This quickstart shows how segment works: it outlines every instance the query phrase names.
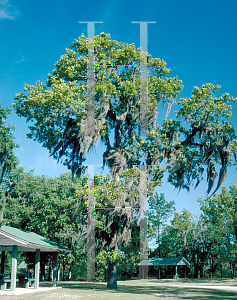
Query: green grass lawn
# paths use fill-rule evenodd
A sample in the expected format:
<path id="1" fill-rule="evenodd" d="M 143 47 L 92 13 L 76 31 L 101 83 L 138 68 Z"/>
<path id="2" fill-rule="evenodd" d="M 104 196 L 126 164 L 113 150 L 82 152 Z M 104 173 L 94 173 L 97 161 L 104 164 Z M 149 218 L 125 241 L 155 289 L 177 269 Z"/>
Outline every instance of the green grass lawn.
<path id="1" fill-rule="evenodd" d="M 189 280 L 191 279 L 181 280 L 138 280 L 118 281 L 118 291 L 111 291 L 106 289 L 106 283 L 72 282 L 58 282 L 58 286 L 62 286 L 62 289 L 54 290 L 46 292 L 27 294 L 19 296 L 1 296 L 1 300 L 12 300 L 16 299 L 33 300 L 49 300 L 47 299 L 62 300 L 86 299 L 90 300 L 105 299 L 111 300 L 118 299 L 132 299 L 136 300 L 165 299 L 173 300 L 184 299 L 197 299 L 199 300 L 214 299 L 226 300 L 231 299 L 237 299 L 237 292 L 192 288 L 183 287 L 183 285 L 226 285 L 237 286 L 237 280 L 221 279 L 205 280 L 199 279 Z M 52 286 L 52 283 L 46 282 L 44 283 L 40 283 L 40 286 Z M 178 284 L 178 287 L 173 287 L 172 284 Z"/>

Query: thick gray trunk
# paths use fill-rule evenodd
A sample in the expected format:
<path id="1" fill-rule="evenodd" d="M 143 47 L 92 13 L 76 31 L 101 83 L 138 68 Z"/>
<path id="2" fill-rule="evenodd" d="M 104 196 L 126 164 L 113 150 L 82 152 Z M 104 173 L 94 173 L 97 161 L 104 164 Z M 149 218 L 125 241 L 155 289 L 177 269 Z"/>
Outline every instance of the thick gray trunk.
<path id="1" fill-rule="evenodd" d="M 108 274 L 107 287 L 107 288 L 112 290 L 116 290 L 118 289 L 117 286 L 117 267 L 116 262 L 113 263 L 109 262 Z"/>

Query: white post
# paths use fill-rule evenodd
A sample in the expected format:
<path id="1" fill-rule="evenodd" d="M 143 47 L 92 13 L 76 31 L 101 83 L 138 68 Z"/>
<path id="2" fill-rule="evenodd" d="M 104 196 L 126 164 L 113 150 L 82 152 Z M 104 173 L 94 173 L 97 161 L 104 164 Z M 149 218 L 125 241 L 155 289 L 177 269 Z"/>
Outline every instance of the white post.
<path id="1" fill-rule="evenodd" d="M 40 263 L 40 249 L 36 249 L 35 267 L 35 273 L 34 288 L 37 289 L 39 288 L 39 279 Z"/>
<path id="2" fill-rule="evenodd" d="M 179 278 L 178 277 L 177 269 L 177 265 L 176 264 L 175 271 L 175 279 Z"/>
<path id="3" fill-rule="evenodd" d="M 58 254 L 59 253 L 55 252 L 53 254 L 53 287 L 56 287 L 57 281 L 57 258 Z"/>
<path id="4" fill-rule="evenodd" d="M 11 291 L 15 291 L 16 287 L 16 283 L 17 267 L 17 259 L 18 247 L 17 245 L 13 245 L 12 252 L 12 258 L 11 275 Z"/>

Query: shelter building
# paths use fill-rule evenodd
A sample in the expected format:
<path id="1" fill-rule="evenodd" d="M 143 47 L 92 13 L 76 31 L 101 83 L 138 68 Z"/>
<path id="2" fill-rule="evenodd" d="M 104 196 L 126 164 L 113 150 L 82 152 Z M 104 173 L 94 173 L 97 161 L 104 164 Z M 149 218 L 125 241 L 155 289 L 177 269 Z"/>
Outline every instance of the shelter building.
<path id="1" fill-rule="evenodd" d="M 56 286 L 57 274 L 57 258 L 58 252 L 70 252 L 73 251 L 59 244 L 49 240 L 35 233 L 11 227 L 3 225 L 0 229 L 0 250 L 2 251 L 1 264 L 1 272 L 4 276 L 5 251 L 9 251 L 12 252 L 12 256 L 11 277 L 10 288 L 12 292 L 16 289 L 17 269 L 17 256 L 18 252 L 36 252 L 35 266 L 34 283 L 34 288 L 38 290 L 39 284 L 40 258 L 40 252 L 51 252 L 53 255 L 53 286 Z"/>
<path id="2" fill-rule="evenodd" d="M 185 266 L 185 279 L 187 276 L 187 265 L 191 265 L 190 264 L 184 257 L 174 257 L 158 258 L 152 257 L 154 258 L 150 258 L 142 260 L 139 265 L 141 269 L 140 275 L 141 273 L 141 279 L 145 279 L 145 273 L 146 275 L 145 269 L 149 267 L 150 266 L 159 266 L 159 280 L 161 277 L 161 266 L 175 266 L 175 273 L 174 278 L 177 279 L 178 277 L 178 269 L 177 271 L 178 266 Z"/>

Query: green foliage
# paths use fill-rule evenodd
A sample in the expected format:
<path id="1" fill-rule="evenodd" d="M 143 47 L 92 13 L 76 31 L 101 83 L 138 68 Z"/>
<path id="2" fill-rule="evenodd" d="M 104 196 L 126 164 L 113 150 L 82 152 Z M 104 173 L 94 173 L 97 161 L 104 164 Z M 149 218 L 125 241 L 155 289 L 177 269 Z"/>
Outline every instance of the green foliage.
<path id="1" fill-rule="evenodd" d="M 0 209 L 1 219 L 4 213 L 6 203 L 5 194 L 5 190 L 8 183 L 8 178 L 10 174 L 18 164 L 18 160 L 13 151 L 20 145 L 15 144 L 14 137 L 12 131 L 16 128 L 10 124 L 6 127 L 6 119 L 8 114 L 10 114 L 11 110 L 9 107 L 3 108 L 0 104 Z M 1 225 L 3 220 L 0 220 Z"/>
<path id="2" fill-rule="evenodd" d="M 6 119 L 8 114 L 10 114 L 11 110 L 9 107 L 3 108 L 0 104 L 0 183 L 2 183 L 3 177 L 11 172 L 12 169 L 16 167 L 18 163 L 18 159 L 16 157 L 14 153 L 14 149 L 20 146 L 15 143 L 14 138 L 15 138 L 12 132 L 15 128 L 15 127 L 10 124 L 6 127 Z"/>
<path id="3" fill-rule="evenodd" d="M 192 231 L 195 227 L 195 225 L 192 214 L 187 210 L 183 209 L 182 213 L 180 214 L 177 212 L 174 213 L 174 217 L 170 225 L 166 227 L 162 234 L 161 239 L 163 255 L 174 256 L 185 256 L 186 253 L 190 243 L 191 235 Z"/>
<path id="4" fill-rule="evenodd" d="M 171 224 L 165 227 L 161 235 L 161 257 L 184 256 L 191 264 L 189 267 L 189 276 L 196 277 L 228 277 L 233 276 L 233 269 L 236 269 L 237 263 L 236 240 L 236 203 L 237 187 L 234 183 L 228 189 L 223 187 L 221 193 L 198 199 L 202 213 L 196 220 L 185 208 L 181 214 L 176 212 Z M 157 249 L 152 255 L 157 255 Z"/>
<path id="5" fill-rule="evenodd" d="M 86 224 L 88 211 L 88 177 L 75 178 L 72 182 L 70 173 L 65 173 L 53 178 L 44 175 L 40 176 L 34 175 L 33 171 L 28 172 L 24 172 L 23 168 L 16 168 L 9 176 L 8 180 L 5 185 L 6 210 L 4 215 L 5 223 L 11 226 L 35 232 L 67 247 L 73 250 L 73 253 L 59 255 L 59 263 L 62 269 L 62 278 L 66 278 L 66 274 L 71 273 L 74 279 L 86 277 L 86 273 L 87 251 L 86 246 L 87 228 Z M 113 251 L 111 241 L 118 245 L 123 245 L 124 240 L 131 243 L 129 236 L 126 231 L 131 227 L 135 226 L 133 222 L 127 224 L 119 223 L 112 213 L 110 212 L 116 210 L 117 219 L 121 216 L 121 220 L 125 220 L 126 215 L 123 216 L 125 208 L 116 207 L 116 202 L 121 196 L 121 188 L 123 181 L 115 182 L 108 176 L 104 176 L 96 173 L 94 183 L 96 205 L 95 222 L 96 244 L 96 252 L 100 253 L 99 258 L 97 272 L 99 277 L 100 268 L 104 278 L 103 269 L 105 268 L 103 260 L 105 257 L 113 262 L 120 259 L 119 252 Z M 136 226 L 137 229 L 132 229 L 132 240 L 134 244 L 123 248 L 130 263 L 134 260 L 132 253 L 134 248 L 138 250 L 139 230 Z M 52 257 L 48 254 L 41 257 L 43 263 L 50 266 Z M 34 257 L 27 255 L 23 258 L 32 263 L 34 262 Z M 130 210 L 132 219 L 134 222 L 134 210 Z M 108 244 L 103 244 L 105 239 L 106 234 Z M 127 269 L 127 274 L 131 271 Z M 125 184 L 124 189 L 128 188 Z M 136 235 L 136 241 L 133 239 Z M 125 234 L 126 238 L 122 235 Z"/>
<path id="6" fill-rule="evenodd" d="M 77 198 L 75 200 L 75 192 L 82 188 L 82 182 L 76 181 L 72 182 L 71 179 L 70 173 L 63 174 L 55 178 L 51 178 L 44 175 L 40 176 L 34 176 L 33 171 L 25 172 L 20 168 L 15 170 L 11 177 L 12 182 L 7 195 L 7 208 L 6 217 L 9 221 L 11 226 L 19 226 L 23 229 L 32 230 L 37 233 L 40 233 L 50 238 L 53 238 L 61 242 L 64 240 L 70 239 L 70 231 L 73 225 L 79 218 L 80 209 Z M 72 244 L 72 241 L 67 241 L 68 245 Z"/>
<path id="7" fill-rule="evenodd" d="M 117 266 L 118 272 L 118 280 L 127 280 L 132 278 L 133 277 L 138 277 L 138 265 L 140 261 L 140 258 L 139 251 L 134 250 L 136 249 L 131 249 L 131 250 L 124 253 L 122 259 L 118 262 Z"/>
<path id="8" fill-rule="evenodd" d="M 163 125 L 161 131 L 162 139 L 165 145 L 166 153 L 169 158 L 169 164 L 168 169 L 170 173 L 169 180 L 176 187 L 189 189 L 192 182 L 196 180 L 196 187 L 203 178 L 204 167 L 207 166 L 207 175 L 208 187 L 207 194 L 211 191 L 217 176 L 215 168 L 216 163 L 221 164 L 221 168 L 218 181 L 217 186 L 213 193 L 215 193 L 224 181 L 227 173 L 227 168 L 233 158 L 232 154 L 236 160 L 236 138 L 235 131 L 232 125 L 228 120 L 231 116 L 231 103 L 236 103 L 236 99 L 226 93 L 220 97 L 215 96 L 221 86 L 215 86 L 211 84 L 204 84 L 201 88 L 195 87 L 191 98 L 180 98 L 179 104 L 182 106 L 176 114 L 177 118 L 182 120 L 182 124 L 176 121 L 170 120 L 166 120 Z M 184 141 L 180 141 L 181 136 L 185 137 Z M 173 143 L 174 147 L 169 146 Z"/>
<path id="9" fill-rule="evenodd" d="M 80 265 L 79 261 L 85 261 L 85 250 L 80 237 L 82 230 L 82 222 L 84 222 L 86 208 L 82 204 L 85 200 L 87 187 L 85 183 L 88 182 L 86 178 L 71 180 L 71 173 L 62 174 L 54 178 L 48 177 L 44 175 L 40 176 L 35 176 L 32 171 L 24 173 L 23 168 L 16 168 L 10 175 L 8 185 L 5 185 L 5 197 L 6 201 L 4 215 L 4 220 L 7 225 L 31 231 L 41 235 L 49 239 L 67 247 L 74 251 L 68 254 L 60 254 L 59 259 L 59 264 L 61 264 L 66 273 L 71 271 L 74 278 L 78 277 L 75 265 Z M 52 259 L 49 255 L 41 258 L 46 264 Z M 78 194 L 81 197 L 79 202 Z"/>
<path id="10" fill-rule="evenodd" d="M 133 277 L 138 277 L 138 265 L 140 261 L 140 244 L 139 246 L 140 240 L 140 228 L 135 225 L 133 225 L 131 238 L 129 244 L 126 246 L 121 247 L 122 259 L 117 263 L 118 275 L 118 280 L 123 280 L 130 279 Z"/>
<path id="11" fill-rule="evenodd" d="M 117 262 L 122 259 L 121 254 L 114 250 L 109 251 L 103 250 L 99 255 L 99 259 L 101 263 L 102 264 L 106 267 L 107 266 L 107 262 L 110 261 L 112 263 Z"/>
<path id="12" fill-rule="evenodd" d="M 98 281 L 105 281 L 108 275 L 108 270 L 109 262 L 112 264 L 121 261 L 122 259 L 121 253 L 118 251 L 113 250 L 109 251 L 103 250 L 97 257 L 97 264 L 96 277 Z"/>
<path id="13" fill-rule="evenodd" d="M 77 281 L 78 280 L 82 278 L 86 278 L 87 276 L 87 250 L 83 241 L 81 241 L 79 235 L 77 241 L 72 247 L 73 251 L 72 256 L 73 254 L 73 258 L 70 264 L 70 261 L 68 261 L 67 256 L 65 262 L 67 269 L 64 273 L 69 274 L 70 270 L 71 272 L 72 279 Z"/>
<path id="14" fill-rule="evenodd" d="M 156 237 L 156 241 L 159 246 L 160 243 L 160 236 L 162 227 L 164 227 L 168 218 L 172 215 L 175 210 L 175 205 L 174 201 L 167 202 L 163 193 L 160 194 L 160 197 L 157 192 L 156 194 L 155 192 L 154 196 L 149 198 L 148 201 L 149 205 L 148 218 L 152 231 L 152 232 L 151 236 L 155 236 Z"/>
<path id="15" fill-rule="evenodd" d="M 127 246 L 123 246 L 117 251 L 114 250 L 110 251 L 103 250 L 97 257 L 97 261 L 96 276 L 97 280 L 102 281 L 106 281 L 109 261 L 112 263 L 116 262 L 118 275 L 118 280 L 122 280 L 131 279 L 131 277 L 137 277 L 138 267 L 137 267 L 140 260 L 139 247 L 139 228 L 134 225 L 132 229 L 132 237 Z"/>
<path id="16" fill-rule="evenodd" d="M 237 187 L 234 183 L 230 185 L 229 190 L 223 186 L 221 193 L 215 195 L 211 197 L 199 198 L 200 205 L 203 212 L 203 218 L 206 225 L 212 229 L 209 232 L 209 241 L 211 238 L 212 247 L 212 251 L 217 258 L 220 265 L 224 262 L 229 264 L 231 269 L 233 269 L 233 265 L 237 263 L 236 255 L 237 233 L 237 222 L 236 218 L 237 206 Z"/>
<path id="17" fill-rule="evenodd" d="M 214 224 L 222 223 L 226 227 L 225 229 L 226 231 L 228 227 L 232 232 L 235 232 L 237 207 L 237 187 L 234 183 L 229 187 L 229 191 L 227 188 L 223 187 L 220 194 L 216 194 L 211 197 L 208 196 L 204 198 L 198 198 L 202 210 L 207 220 Z"/>
<path id="18" fill-rule="evenodd" d="M 92 121 L 95 125 L 94 129 L 87 130 L 86 123 L 90 108 L 87 92 L 87 52 L 88 42 L 84 35 L 75 40 L 71 46 L 56 64 L 53 74 L 49 74 L 46 85 L 40 82 L 33 85 L 25 85 L 25 93 L 16 94 L 15 108 L 18 115 L 26 117 L 27 121 L 33 121 L 33 125 L 29 126 L 31 133 L 27 136 L 38 141 L 49 150 L 51 155 L 58 160 L 62 160 L 73 173 L 81 174 L 82 170 L 81 166 L 89 149 L 91 149 L 100 141 L 107 147 L 103 155 L 105 165 L 109 167 L 113 176 L 142 163 L 142 157 L 148 149 L 142 147 L 143 139 L 138 135 L 139 125 L 140 85 L 139 65 L 140 61 L 140 49 L 136 49 L 134 44 L 129 45 L 112 40 L 109 34 L 102 33 L 94 38 L 95 81 L 94 110 L 94 116 Z M 166 77 L 170 70 L 166 68 L 166 63 L 158 58 L 153 58 L 148 54 L 148 68 L 150 72 L 148 80 L 149 106 L 149 125 L 155 126 L 157 114 L 157 107 L 159 103 L 168 103 L 177 96 L 182 87 L 180 79 Z M 159 185 L 163 172 L 158 164 L 156 171 L 153 167 L 153 176 L 154 186 Z M 129 65 L 125 68 L 122 64 Z"/>

